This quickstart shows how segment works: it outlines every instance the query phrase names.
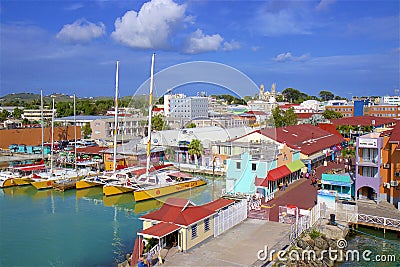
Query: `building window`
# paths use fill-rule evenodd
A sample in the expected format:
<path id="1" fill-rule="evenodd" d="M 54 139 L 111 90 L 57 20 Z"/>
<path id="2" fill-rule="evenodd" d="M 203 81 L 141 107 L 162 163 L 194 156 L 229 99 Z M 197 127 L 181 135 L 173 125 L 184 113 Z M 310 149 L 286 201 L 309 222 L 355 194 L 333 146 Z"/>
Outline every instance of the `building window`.
<path id="1" fill-rule="evenodd" d="M 256 171 L 256 163 L 252 163 L 252 171 Z"/>
<path id="2" fill-rule="evenodd" d="M 204 232 L 206 232 L 210 230 L 210 219 L 208 218 L 207 217 L 204 221 Z"/>
<path id="3" fill-rule="evenodd" d="M 240 169 L 241 167 L 241 162 L 236 162 L 236 169 Z"/>
<path id="4" fill-rule="evenodd" d="M 191 238 L 193 239 L 197 237 L 197 224 L 194 224 L 192 227 Z"/>

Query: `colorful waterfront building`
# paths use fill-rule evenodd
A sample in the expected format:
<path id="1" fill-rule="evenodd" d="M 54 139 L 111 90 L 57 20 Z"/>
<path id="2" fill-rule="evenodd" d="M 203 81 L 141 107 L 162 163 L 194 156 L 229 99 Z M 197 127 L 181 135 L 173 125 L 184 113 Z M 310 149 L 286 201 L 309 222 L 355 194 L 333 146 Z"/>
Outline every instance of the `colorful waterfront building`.
<path id="1" fill-rule="evenodd" d="M 378 202 L 384 200 L 398 207 L 400 197 L 400 189 L 399 185 L 400 177 L 400 124 L 398 123 L 393 129 L 383 132 L 376 132 L 364 135 L 357 138 L 356 147 L 356 156 L 355 193 L 356 199 L 372 199 Z"/>
<path id="2" fill-rule="evenodd" d="M 257 151 L 244 152 L 240 155 L 234 156 L 227 160 L 226 194 L 235 194 L 239 193 L 247 195 L 253 195 L 257 193 L 268 199 L 273 198 L 273 194 L 278 190 L 281 185 L 289 184 L 300 178 L 301 169 L 305 167 L 300 158 L 300 152 L 292 149 L 284 144 L 279 145 L 271 144 L 264 144 L 263 150 Z"/>
<path id="3" fill-rule="evenodd" d="M 350 173 L 333 174 L 329 174 L 326 173 L 322 174 L 321 182 L 321 186 L 323 190 L 329 190 L 336 191 L 337 193 L 338 198 L 344 200 L 351 200 L 354 196 L 354 183 Z"/>
<path id="4" fill-rule="evenodd" d="M 139 218 L 143 221 L 143 230 L 137 234 L 146 244 L 152 239 L 158 240 L 158 245 L 154 250 L 159 250 L 166 246 L 177 246 L 180 251 L 187 251 L 209 239 L 218 235 L 233 226 L 247 218 L 247 201 L 239 202 L 229 199 L 220 198 L 206 204 L 198 206 L 189 200 L 178 198 L 168 198 L 160 209 L 149 213 Z M 230 220 L 226 219 L 227 214 L 233 215 Z"/>

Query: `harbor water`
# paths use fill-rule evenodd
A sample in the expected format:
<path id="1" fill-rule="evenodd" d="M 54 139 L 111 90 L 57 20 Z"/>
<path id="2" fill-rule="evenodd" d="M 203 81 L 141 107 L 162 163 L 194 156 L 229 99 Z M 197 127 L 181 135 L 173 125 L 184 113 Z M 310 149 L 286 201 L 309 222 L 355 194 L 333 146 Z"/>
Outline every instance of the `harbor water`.
<path id="1" fill-rule="evenodd" d="M 382 229 L 377 229 L 359 226 L 354 235 L 352 235 L 347 238 L 348 244 L 346 249 L 359 251 L 359 260 L 353 260 L 351 259 L 341 264 L 340 267 L 357 267 L 361 266 L 376 267 L 391 266 L 396 267 L 400 267 L 400 239 L 395 231 L 387 231 L 385 236 Z M 368 250 L 372 253 L 367 253 L 365 259 L 362 254 L 362 253 Z"/>
<path id="2" fill-rule="evenodd" d="M 139 217 L 151 211 L 159 208 L 168 197 L 135 203 L 132 194 L 125 194 L 108 197 L 103 196 L 101 187 L 79 190 L 70 190 L 63 192 L 51 190 L 38 191 L 32 185 L 22 187 L 13 187 L 0 189 L 0 266 L 114 266 L 125 260 L 126 253 L 132 253 L 136 233 L 142 229 L 142 222 Z M 217 179 L 213 184 L 209 179 L 207 185 L 172 195 L 174 197 L 188 198 L 196 204 L 202 204 L 210 201 L 219 194 L 224 186 L 223 182 Z"/>

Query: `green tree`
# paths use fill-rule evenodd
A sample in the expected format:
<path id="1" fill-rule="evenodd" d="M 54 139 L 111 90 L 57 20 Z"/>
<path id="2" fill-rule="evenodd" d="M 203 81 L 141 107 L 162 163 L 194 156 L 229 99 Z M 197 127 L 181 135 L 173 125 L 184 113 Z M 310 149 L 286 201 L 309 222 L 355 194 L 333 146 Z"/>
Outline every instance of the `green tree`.
<path id="1" fill-rule="evenodd" d="M 3 121 L 7 120 L 10 115 L 10 113 L 6 110 L 3 109 L 0 114 L 0 122 L 5 122 Z"/>
<path id="2" fill-rule="evenodd" d="M 58 117 L 63 117 L 72 116 L 73 114 L 73 103 L 71 106 L 71 103 L 61 101 L 63 102 L 57 102 L 55 106 L 56 106 L 57 114 Z"/>
<path id="3" fill-rule="evenodd" d="M 92 130 L 90 126 L 90 123 L 85 123 L 83 127 L 82 128 L 83 134 L 85 138 L 90 137 L 90 136 L 92 132 Z"/>
<path id="4" fill-rule="evenodd" d="M 279 107 L 277 105 L 272 111 L 272 115 L 274 122 L 274 126 L 277 127 L 282 127 L 284 125 L 282 113 Z"/>
<path id="5" fill-rule="evenodd" d="M 196 139 L 192 139 L 188 147 L 188 154 L 193 157 L 195 155 L 198 157 L 196 158 L 200 158 L 200 157 L 203 153 L 204 148 L 200 140 Z"/>
<path id="6" fill-rule="evenodd" d="M 331 92 L 322 90 L 322 91 L 319 92 L 319 94 L 320 98 L 324 101 L 326 101 L 334 99 L 334 94 Z"/>
<path id="7" fill-rule="evenodd" d="M 23 126 L 24 125 L 26 125 L 30 124 L 29 120 L 26 118 L 25 117 L 22 121 Z"/>
<path id="8" fill-rule="evenodd" d="M 186 124 L 186 128 L 196 128 L 196 124 L 192 122 L 187 125 Z"/>
<path id="9" fill-rule="evenodd" d="M 286 111 L 283 116 L 283 120 L 284 126 L 297 125 L 298 121 L 297 115 L 294 111 L 294 108 L 292 107 L 287 110 Z"/>
<path id="10" fill-rule="evenodd" d="M 322 114 L 322 116 L 326 119 L 336 119 L 344 117 L 342 116 L 344 115 L 340 113 L 332 110 L 325 110 Z"/>
<path id="11" fill-rule="evenodd" d="M 23 113 L 23 110 L 18 108 L 15 108 L 12 115 L 13 115 L 13 118 L 18 119 L 20 119 Z"/>
<path id="12" fill-rule="evenodd" d="M 286 88 L 286 89 L 282 91 L 282 94 L 286 100 L 292 103 L 299 103 L 303 101 L 308 99 L 308 95 L 305 94 L 296 89 L 292 88 Z"/>
<path id="13" fill-rule="evenodd" d="M 165 129 L 165 125 L 164 116 L 157 114 L 151 118 L 152 124 L 152 130 L 155 130 L 160 131 L 164 129 Z"/>

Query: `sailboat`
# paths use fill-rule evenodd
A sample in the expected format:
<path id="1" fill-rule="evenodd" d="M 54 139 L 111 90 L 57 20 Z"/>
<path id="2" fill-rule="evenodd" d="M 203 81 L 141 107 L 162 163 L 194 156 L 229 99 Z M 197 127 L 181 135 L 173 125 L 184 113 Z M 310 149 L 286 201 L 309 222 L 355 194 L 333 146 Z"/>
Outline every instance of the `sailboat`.
<path id="1" fill-rule="evenodd" d="M 66 169 L 54 169 L 53 165 L 54 147 L 54 121 L 55 105 L 53 97 L 52 108 L 52 114 L 51 137 L 51 157 L 50 170 L 48 171 L 36 173 L 32 175 L 32 179 L 30 183 L 38 190 L 52 188 L 57 181 L 69 179 L 76 179 L 80 176 L 84 174 L 86 170 L 82 170 L 82 172 L 77 172 L 76 170 Z"/>
<path id="2" fill-rule="evenodd" d="M 33 164 L 26 164 L 17 166 L 13 166 L 12 171 L 15 171 L 21 174 L 19 177 L 14 177 L 13 180 L 13 185 L 18 186 L 30 185 L 30 183 L 32 180 L 32 175 L 36 172 L 42 171 L 45 169 L 44 158 L 44 145 L 43 147 L 44 139 L 44 126 L 43 105 L 43 92 L 41 89 L 40 93 L 40 97 L 41 119 L 41 146 L 42 158 L 40 161 L 32 163 Z"/>
<path id="3" fill-rule="evenodd" d="M 118 181 L 118 177 L 115 176 L 116 171 L 116 167 L 117 163 L 116 162 L 117 142 L 118 120 L 118 89 L 119 67 L 119 60 L 116 63 L 116 73 L 115 104 L 114 125 L 115 123 L 114 134 L 114 144 L 113 167 L 113 171 L 109 172 L 104 172 L 104 173 L 92 176 L 88 176 L 76 182 L 76 189 L 84 189 L 99 186 L 103 186 L 108 183 Z"/>
<path id="4" fill-rule="evenodd" d="M 147 150 L 146 173 L 137 179 L 137 182 L 141 187 L 133 192 L 134 198 L 136 202 L 144 200 L 152 199 L 163 196 L 183 191 L 206 184 L 205 180 L 182 173 L 176 170 L 166 169 L 155 171 L 150 174 L 151 141 L 151 122 L 153 105 L 152 102 L 154 83 L 154 67 L 155 54 L 152 55 L 150 86 L 149 100 L 148 129 Z"/>

